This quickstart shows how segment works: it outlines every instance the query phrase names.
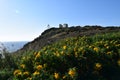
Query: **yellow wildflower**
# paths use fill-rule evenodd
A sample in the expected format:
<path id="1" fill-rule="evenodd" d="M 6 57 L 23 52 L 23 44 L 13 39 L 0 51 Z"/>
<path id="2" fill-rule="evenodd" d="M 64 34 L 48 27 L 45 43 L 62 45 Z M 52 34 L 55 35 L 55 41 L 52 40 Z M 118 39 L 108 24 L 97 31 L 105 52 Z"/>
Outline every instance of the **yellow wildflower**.
<path id="1" fill-rule="evenodd" d="M 120 58 L 117 62 L 120 67 Z"/>
<path id="2" fill-rule="evenodd" d="M 64 51 L 61 51 L 62 56 L 64 53 Z"/>
<path id="3" fill-rule="evenodd" d="M 36 68 L 38 69 L 36 70 L 41 70 L 43 68 L 42 65 L 38 65 Z"/>
<path id="4" fill-rule="evenodd" d="M 59 57 L 60 55 L 61 54 L 57 53 L 56 56 Z"/>
<path id="5" fill-rule="evenodd" d="M 75 53 L 75 57 L 78 57 L 78 53 L 76 51 Z"/>
<path id="6" fill-rule="evenodd" d="M 120 45 L 120 44 L 117 44 L 114 46 L 119 47 Z"/>
<path id="7" fill-rule="evenodd" d="M 28 73 L 30 72 L 27 71 L 23 72 L 23 74 L 24 75 L 28 76 L 30 74 Z"/>
<path id="8" fill-rule="evenodd" d="M 22 74 L 21 70 L 15 70 L 14 73 L 15 77 L 17 75 L 21 75 Z"/>
<path id="9" fill-rule="evenodd" d="M 75 45 L 76 46 L 79 44 L 76 42 Z"/>
<path id="10" fill-rule="evenodd" d="M 23 75 L 22 74 L 22 72 L 20 72 L 16 75 L 19 76 Z"/>
<path id="11" fill-rule="evenodd" d="M 32 78 L 30 77 L 28 77 L 27 80 L 32 80 Z"/>
<path id="12" fill-rule="evenodd" d="M 20 67 L 24 69 L 25 68 L 25 64 L 21 64 Z"/>
<path id="13" fill-rule="evenodd" d="M 37 52 L 34 52 L 34 56 L 36 56 Z"/>
<path id="14" fill-rule="evenodd" d="M 89 46 L 89 48 L 92 48 L 92 46 Z"/>
<path id="15" fill-rule="evenodd" d="M 63 46 L 63 49 L 66 49 L 67 47 L 68 46 Z"/>
<path id="16" fill-rule="evenodd" d="M 113 43 L 115 41 L 110 41 L 110 43 Z"/>
<path id="17" fill-rule="evenodd" d="M 60 53 L 57 51 L 54 53 L 53 54 L 58 57 L 60 56 Z"/>
<path id="18" fill-rule="evenodd" d="M 76 69 L 74 68 L 72 69 L 70 69 L 68 73 L 71 77 L 74 77 L 76 74 Z"/>
<path id="19" fill-rule="evenodd" d="M 109 45 L 108 44 L 104 44 L 105 47 Z"/>
<path id="20" fill-rule="evenodd" d="M 39 58 L 40 57 L 40 53 L 37 53 L 35 58 Z"/>
<path id="21" fill-rule="evenodd" d="M 96 63 L 95 65 L 95 69 L 98 70 L 99 70 L 103 67 L 102 66 L 100 63 Z"/>
<path id="22" fill-rule="evenodd" d="M 63 79 L 67 78 L 65 77 L 67 76 L 63 76 Z"/>
<path id="23" fill-rule="evenodd" d="M 55 79 L 59 79 L 59 73 L 54 73 L 54 75 Z"/>
<path id="24" fill-rule="evenodd" d="M 43 64 L 43 67 L 46 68 L 47 66 L 47 64 Z"/>
<path id="25" fill-rule="evenodd" d="M 118 47 L 120 47 L 120 44 L 118 44 Z"/>
<path id="26" fill-rule="evenodd" d="M 99 49 L 96 47 L 95 46 L 94 51 L 98 52 Z"/>
<path id="27" fill-rule="evenodd" d="M 35 76 L 41 74 L 37 71 L 36 71 L 32 74 Z"/>
<path id="28" fill-rule="evenodd" d="M 110 52 L 105 53 L 108 54 L 108 55 L 112 53 Z"/>
<path id="29" fill-rule="evenodd" d="M 104 41 L 100 41 L 101 45 L 103 42 Z"/>
<path id="30" fill-rule="evenodd" d="M 109 49 L 109 46 L 106 46 L 107 49 Z"/>

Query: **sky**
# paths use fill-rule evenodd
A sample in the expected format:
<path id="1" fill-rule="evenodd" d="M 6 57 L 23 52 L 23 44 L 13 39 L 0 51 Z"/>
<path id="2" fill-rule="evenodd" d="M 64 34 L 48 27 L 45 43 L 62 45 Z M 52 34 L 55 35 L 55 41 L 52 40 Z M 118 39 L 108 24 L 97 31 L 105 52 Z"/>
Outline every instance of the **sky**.
<path id="1" fill-rule="evenodd" d="M 70 26 L 75 26 L 79 25 L 81 26 L 88 25 L 92 25 L 111 26 L 120 26 L 120 4 L 119 6 L 120 0 L 0 0 L 0 41 L 31 41 L 35 39 L 36 37 L 40 36 L 43 31 L 49 28 L 47 28 L 48 23 L 51 27 L 58 27 L 59 24 L 63 24 L 66 23 Z"/>

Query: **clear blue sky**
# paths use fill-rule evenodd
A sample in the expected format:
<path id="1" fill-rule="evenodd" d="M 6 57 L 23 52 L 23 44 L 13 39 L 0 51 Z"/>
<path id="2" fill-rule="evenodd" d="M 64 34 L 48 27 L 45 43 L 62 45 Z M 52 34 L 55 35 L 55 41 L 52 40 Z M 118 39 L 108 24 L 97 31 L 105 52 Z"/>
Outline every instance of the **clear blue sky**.
<path id="1" fill-rule="evenodd" d="M 81 26 L 88 25 L 95 25 L 110 26 L 108 25 L 115 26 L 119 26 L 120 24 L 120 0 L 0 0 L 0 41 L 21 41 L 32 40 L 37 37 L 46 29 L 47 29 L 47 25 L 50 24 L 50 26 L 58 26 L 58 24 L 62 23 L 68 23 L 70 26 L 75 25 L 83 25 Z"/>

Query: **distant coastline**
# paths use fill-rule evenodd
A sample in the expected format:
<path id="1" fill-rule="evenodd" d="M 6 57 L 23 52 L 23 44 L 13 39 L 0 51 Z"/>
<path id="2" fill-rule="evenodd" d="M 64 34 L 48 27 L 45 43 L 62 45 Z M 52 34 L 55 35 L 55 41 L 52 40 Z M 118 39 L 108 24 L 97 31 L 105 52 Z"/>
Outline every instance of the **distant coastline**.
<path id="1" fill-rule="evenodd" d="M 11 52 L 9 53 L 14 52 L 22 48 L 25 44 L 29 42 L 30 41 L 4 41 L 0 43 L 2 45 L 0 47 L 3 48 L 1 47 L 6 48 L 6 51 Z"/>

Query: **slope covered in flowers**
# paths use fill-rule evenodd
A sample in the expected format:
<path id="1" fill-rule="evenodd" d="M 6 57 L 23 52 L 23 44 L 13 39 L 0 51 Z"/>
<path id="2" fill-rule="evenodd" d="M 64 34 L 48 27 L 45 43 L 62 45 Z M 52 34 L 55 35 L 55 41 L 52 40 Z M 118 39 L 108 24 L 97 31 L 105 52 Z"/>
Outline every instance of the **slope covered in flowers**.
<path id="1" fill-rule="evenodd" d="M 120 75 L 120 32 L 113 32 L 115 33 L 110 33 L 92 36 L 90 37 L 82 36 L 84 37 L 69 38 L 56 43 L 45 47 L 38 52 L 32 52 L 23 57 L 22 58 L 19 63 L 18 65 L 18 69 L 15 70 L 13 74 L 14 74 L 14 80 L 24 80 L 22 79 L 31 80 L 119 80 L 120 78 L 119 73 Z"/>

